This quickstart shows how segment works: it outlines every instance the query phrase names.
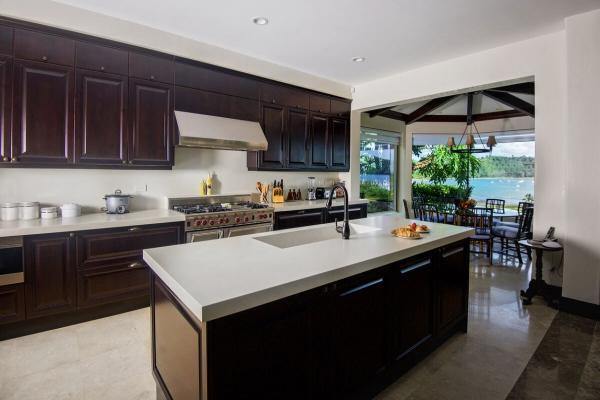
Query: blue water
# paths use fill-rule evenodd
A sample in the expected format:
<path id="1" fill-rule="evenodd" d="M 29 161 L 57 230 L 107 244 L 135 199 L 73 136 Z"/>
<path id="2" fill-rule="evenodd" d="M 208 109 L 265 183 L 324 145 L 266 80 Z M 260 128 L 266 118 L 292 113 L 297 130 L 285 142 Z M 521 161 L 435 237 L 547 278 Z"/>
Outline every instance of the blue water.
<path id="1" fill-rule="evenodd" d="M 488 198 L 497 198 L 506 200 L 507 204 L 516 204 L 523 199 L 526 194 L 534 194 L 534 178 L 474 178 L 469 181 L 473 189 L 472 197 L 479 201 L 484 201 Z M 390 188 L 390 175 L 361 175 L 361 181 L 367 181 L 376 182 L 388 189 Z M 425 183 L 429 181 L 415 179 L 414 182 Z M 455 180 L 448 180 L 447 184 L 456 184 Z"/>

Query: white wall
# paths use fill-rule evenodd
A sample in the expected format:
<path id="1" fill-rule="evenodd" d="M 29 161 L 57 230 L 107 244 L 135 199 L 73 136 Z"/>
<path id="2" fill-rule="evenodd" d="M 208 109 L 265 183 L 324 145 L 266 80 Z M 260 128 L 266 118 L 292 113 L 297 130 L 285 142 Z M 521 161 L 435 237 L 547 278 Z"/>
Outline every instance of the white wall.
<path id="1" fill-rule="evenodd" d="M 534 235 L 542 235 L 551 225 L 556 227 L 558 237 L 567 236 L 565 221 L 566 188 L 565 119 L 566 84 L 565 67 L 565 35 L 563 31 L 430 65 L 383 79 L 366 83 L 355 87 L 353 110 L 375 109 L 389 104 L 406 103 L 448 94 L 463 93 L 517 80 L 535 79 L 536 89 L 536 116 L 535 120 L 536 142 L 536 175 L 535 184 L 536 206 L 534 222 Z M 353 188 L 359 177 L 358 164 L 351 166 L 350 180 Z M 550 277 L 551 283 L 558 284 L 557 279 Z M 357 134 L 353 128 L 352 134 Z"/>
<path id="2" fill-rule="evenodd" d="M 132 208 L 137 209 L 162 207 L 164 196 L 198 196 L 199 182 L 206 177 L 209 171 L 216 174 L 214 189 L 215 194 L 251 193 L 256 191 L 256 181 L 271 182 L 275 179 L 284 179 L 285 188 L 306 188 L 308 175 L 314 176 L 323 184 L 330 185 L 332 180 L 338 178 L 338 173 L 288 172 L 262 172 L 246 171 L 246 152 L 181 148 L 176 148 L 176 164 L 172 171 L 133 170 L 31 169 L 0 169 L 0 181 L 4 190 L 0 192 L 0 202 L 11 201 L 38 201 L 48 204 L 60 205 L 65 202 L 76 202 L 86 207 L 86 212 L 97 211 L 104 203 L 102 196 L 118 188 L 122 191 L 136 196 L 132 201 Z"/>
<path id="3" fill-rule="evenodd" d="M 567 133 L 566 154 L 567 158 L 566 169 L 566 220 L 568 232 L 565 257 L 566 267 L 564 273 L 564 296 L 591 303 L 600 304 L 600 186 L 598 149 L 600 148 L 600 137 L 598 127 L 600 123 L 600 102 L 598 96 L 600 92 L 600 10 L 567 18 L 565 28 L 566 33 L 567 87 Z"/>

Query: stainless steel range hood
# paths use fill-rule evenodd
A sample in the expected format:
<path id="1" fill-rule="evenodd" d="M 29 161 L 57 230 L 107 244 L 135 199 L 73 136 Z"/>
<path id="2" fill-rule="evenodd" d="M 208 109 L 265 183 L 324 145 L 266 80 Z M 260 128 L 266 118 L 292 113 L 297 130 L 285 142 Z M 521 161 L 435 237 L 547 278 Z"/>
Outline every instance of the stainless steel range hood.
<path id="1" fill-rule="evenodd" d="M 259 123 L 255 122 L 179 111 L 175 111 L 175 116 L 179 131 L 179 139 L 176 145 L 187 147 L 231 150 L 250 151 L 254 151 L 267 150 L 268 144 L 265 136 Z"/>

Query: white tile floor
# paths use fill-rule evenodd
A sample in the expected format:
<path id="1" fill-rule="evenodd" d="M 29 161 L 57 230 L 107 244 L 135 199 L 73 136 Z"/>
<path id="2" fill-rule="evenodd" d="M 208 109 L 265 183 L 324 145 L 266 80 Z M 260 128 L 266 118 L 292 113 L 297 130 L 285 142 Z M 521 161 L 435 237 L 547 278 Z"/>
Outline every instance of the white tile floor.
<path id="1" fill-rule="evenodd" d="M 511 265 L 490 267 L 483 256 L 472 261 L 470 282 L 469 333 L 456 335 L 445 344 L 380 395 L 379 399 L 504 399 L 518 378 L 549 326 L 556 312 L 545 306 L 541 300 L 536 298 L 532 306 L 522 307 L 519 297 L 519 290 L 527 286 L 531 267 Z M 42 333 L 0 342 L 0 400 L 85 399 L 138 400 L 155 398 L 155 386 L 151 372 L 150 354 L 149 309 L 144 309 Z"/>

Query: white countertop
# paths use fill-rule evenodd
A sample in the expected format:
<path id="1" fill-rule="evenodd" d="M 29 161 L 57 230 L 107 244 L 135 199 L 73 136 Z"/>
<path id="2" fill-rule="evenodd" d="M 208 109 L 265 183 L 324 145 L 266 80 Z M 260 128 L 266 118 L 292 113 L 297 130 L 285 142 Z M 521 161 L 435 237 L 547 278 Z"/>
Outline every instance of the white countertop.
<path id="1" fill-rule="evenodd" d="M 135 211 L 121 215 L 101 213 L 88 214 L 72 218 L 41 219 L 31 220 L 0 221 L 0 237 L 40 234 L 108 228 L 176 222 L 181 222 L 185 220 L 185 215 L 168 209 L 155 209 L 153 210 Z"/>
<path id="2" fill-rule="evenodd" d="M 320 200 L 315 200 L 311 201 L 305 200 L 292 201 L 281 203 L 274 203 L 270 204 L 274 209 L 275 212 L 291 211 L 295 211 L 305 209 L 325 208 L 327 200 L 322 199 Z M 368 199 L 361 199 L 357 200 L 349 200 L 349 205 L 365 204 L 368 203 Z M 341 199 L 334 199 L 332 202 L 332 206 L 343 206 L 344 202 L 343 198 Z"/>
<path id="3" fill-rule="evenodd" d="M 307 230 L 307 236 L 313 235 L 316 229 L 334 229 L 333 224 L 327 224 L 252 235 L 144 250 L 144 259 L 158 276 L 200 321 L 208 321 L 264 304 L 437 248 L 468 237 L 474 233 L 472 229 L 442 224 L 430 224 L 432 231 L 419 240 L 408 240 L 392 236 L 390 232 L 394 227 L 405 226 L 410 222 L 397 213 L 354 220 L 354 224 L 379 228 L 377 231 L 352 235 L 348 241 L 337 236 L 332 239 L 282 249 L 254 239 L 260 237 Z"/>

